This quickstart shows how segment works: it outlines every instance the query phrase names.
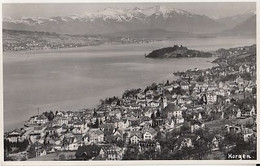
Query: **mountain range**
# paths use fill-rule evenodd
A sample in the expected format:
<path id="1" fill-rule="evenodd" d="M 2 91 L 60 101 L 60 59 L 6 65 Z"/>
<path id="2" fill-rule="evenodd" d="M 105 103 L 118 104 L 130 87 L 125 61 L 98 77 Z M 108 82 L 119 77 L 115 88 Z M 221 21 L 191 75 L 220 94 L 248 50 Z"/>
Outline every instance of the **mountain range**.
<path id="1" fill-rule="evenodd" d="M 172 8 L 165 6 L 153 6 L 155 7 L 141 8 L 136 7 L 132 9 L 106 8 L 102 10 L 90 13 L 88 12 L 78 15 L 65 16 L 63 17 L 59 16 L 47 18 L 39 17 L 23 17 L 20 19 L 13 19 L 9 17 L 3 17 L 3 29 L 18 30 L 35 31 L 54 32 L 64 34 L 115 34 L 119 33 L 124 34 L 138 34 L 142 34 L 143 30 L 148 30 L 153 33 L 162 32 L 166 35 L 172 32 L 186 34 L 209 34 L 222 33 L 222 32 L 234 34 L 232 30 L 240 32 L 240 28 L 245 34 L 249 34 L 252 32 L 252 28 L 256 29 L 255 23 L 256 25 L 255 13 L 250 12 L 232 17 L 228 17 L 219 19 L 214 19 L 204 15 L 200 15 L 188 12 L 184 10 Z M 240 26 L 246 21 L 247 25 L 242 28 L 237 27 L 235 26 Z M 147 33 L 148 37 L 149 33 Z"/>

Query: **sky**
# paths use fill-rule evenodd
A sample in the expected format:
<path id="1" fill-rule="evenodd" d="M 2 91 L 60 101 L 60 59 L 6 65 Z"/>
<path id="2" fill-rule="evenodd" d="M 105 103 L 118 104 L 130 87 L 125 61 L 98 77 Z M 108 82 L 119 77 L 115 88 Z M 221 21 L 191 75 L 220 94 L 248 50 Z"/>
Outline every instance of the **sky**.
<path id="1" fill-rule="evenodd" d="M 184 2 L 160 3 L 140 3 L 132 2 L 130 3 L 4 3 L 2 7 L 2 13 L 4 17 L 9 17 L 13 18 L 18 19 L 22 17 L 42 17 L 63 16 L 67 16 L 76 14 L 82 14 L 88 12 L 93 12 L 104 9 L 104 8 L 109 7 L 131 9 L 135 7 L 145 8 L 150 7 L 157 5 L 164 5 L 173 7 L 177 9 L 182 9 L 195 14 L 206 15 L 212 18 L 218 18 L 237 15 L 256 10 L 256 2 L 188 2 L 182 3 Z"/>

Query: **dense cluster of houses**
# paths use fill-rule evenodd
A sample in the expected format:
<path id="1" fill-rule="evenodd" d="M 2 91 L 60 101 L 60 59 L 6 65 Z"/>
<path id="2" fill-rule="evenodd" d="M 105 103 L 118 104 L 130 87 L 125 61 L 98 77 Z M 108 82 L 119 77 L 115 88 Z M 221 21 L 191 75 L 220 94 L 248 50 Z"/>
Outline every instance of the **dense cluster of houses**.
<path id="1" fill-rule="evenodd" d="M 28 151 L 32 154 L 31 157 L 36 157 L 45 155 L 59 151 L 75 151 L 74 158 L 78 159 L 109 160 L 122 160 L 129 145 L 138 147 L 140 153 L 144 153 L 148 149 L 152 149 L 159 154 L 162 150 L 158 135 L 164 136 L 173 131 L 177 130 L 181 131 L 186 126 L 188 135 L 177 136 L 176 146 L 175 150 L 180 150 L 186 147 L 194 147 L 194 142 L 200 138 L 193 136 L 198 131 L 205 130 L 208 124 L 214 125 L 215 121 L 223 121 L 222 130 L 222 134 L 218 133 L 212 136 L 210 142 L 210 147 L 212 151 L 219 150 L 219 145 L 224 138 L 224 133 L 241 134 L 245 142 L 256 138 L 256 103 L 252 102 L 256 99 L 256 83 L 254 79 L 248 80 L 244 79 L 242 74 L 248 74 L 253 78 L 256 73 L 256 63 L 245 63 L 240 66 L 215 67 L 205 70 L 200 70 L 196 69 L 181 73 L 178 80 L 164 83 L 154 84 L 143 89 L 135 89 L 127 91 L 123 94 L 122 98 L 115 97 L 104 100 L 98 108 L 92 110 L 68 111 L 57 111 L 51 119 L 43 114 L 31 117 L 25 127 L 21 130 L 15 130 L 5 135 L 5 139 L 11 142 L 20 142 L 26 139 L 29 141 Z M 232 119 L 236 122 L 237 119 L 241 119 L 251 121 L 249 125 L 238 123 L 230 123 Z M 253 101 L 240 106 L 235 103 L 248 98 Z M 220 80 L 232 74 L 237 77 L 232 80 Z M 226 119 L 230 120 L 225 123 Z"/>

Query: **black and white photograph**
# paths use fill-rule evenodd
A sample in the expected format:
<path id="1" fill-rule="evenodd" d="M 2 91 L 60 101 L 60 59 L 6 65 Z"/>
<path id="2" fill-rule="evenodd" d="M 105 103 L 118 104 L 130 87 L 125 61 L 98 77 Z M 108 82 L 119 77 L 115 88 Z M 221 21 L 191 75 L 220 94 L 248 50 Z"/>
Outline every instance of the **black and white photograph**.
<path id="1" fill-rule="evenodd" d="M 3 157 L 5 163 L 29 161 L 80 161 L 85 163 L 99 161 L 139 161 L 220 160 L 252 160 L 257 161 L 257 69 L 256 65 L 257 41 L 256 1 L 206 2 L 105 2 L 86 2 L 78 3 L 74 2 L 44 3 L 2 3 L 2 54 L 3 76 Z"/>

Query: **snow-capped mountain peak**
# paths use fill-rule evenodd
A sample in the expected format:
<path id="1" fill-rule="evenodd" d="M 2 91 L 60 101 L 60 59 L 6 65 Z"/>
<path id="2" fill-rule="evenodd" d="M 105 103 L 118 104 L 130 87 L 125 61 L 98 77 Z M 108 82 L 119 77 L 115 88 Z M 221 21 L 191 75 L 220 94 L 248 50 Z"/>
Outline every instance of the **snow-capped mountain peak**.
<path id="1" fill-rule="evenodd" d="M 178 9 L 171 7 L 170 7 L 163 5 L 157 5 L 157 6 L 149 8 L 148 9 L 152 14 L 155 13 L 163 14 L 164 16 L 168 16 L 169 14 L 174 12 L 175 13 L 179 14 L 180 15 L 190 16 L 194 15 L 184 10 Z"/>
<path id="2" fill-rule="evenodd" d="M 3 18 L 3 22 L 4 28 L 9 29 L 37 30 L 42 31 L 48 31 L 61 33 L 82 34 L 86 33 L 91 34 L 112 33 L 117 32 L 128 31 L 143 30 L 148 28 L 151 29 L 161 29 L 169 31 L 180 31 L 192 33 L 196 33 L 217 31 L 220 27 L 219 23 L 205 16 L 190 13 L 184 10 L 178 9 L 171 7 L 163 5 L 159 5 L 151 7 L 143 8 L 137 7 L 130 9 L 126 9 L 110 7 L 97 11 L 93 12 L 87 11 L 82 14 L 76 14 L 68 16 L 59 16 L 47 18 L 36 17 L 30 18 L 23 18 L 14 20 L 10 18 Z M 192 28 L 190 28 L 190 23 L 192 21 Z"/>
<path id="3" fill-rule="evenodd" d="M 158 15 L 162 15 L 161 14 L 165 17 L 167 17 L 170 13 L 174 12 L 178 14 L 188 16 L 192 16 L 192 14 L 186 11 L 179 9 L 171 8 L 166 6 L 160 5 L 156 6 L 147 8 L 142 8 L 136 7 L 132 9 L 122 9 L 109 7 L 95 12 L 85 12 L 82 16 L 89 19 L 89 20 L 93 21 L 98 18 L 101 19 L 105 20 L 109 19 L 113 19 L 121 22 L 122 21 L 129 21 L 133 18 L 135 18 L 139 20 L 143 20 L 142 19 L 150 16 L 154 14 Z M 141 19 L 140 17 L 141 15 Z"/>

